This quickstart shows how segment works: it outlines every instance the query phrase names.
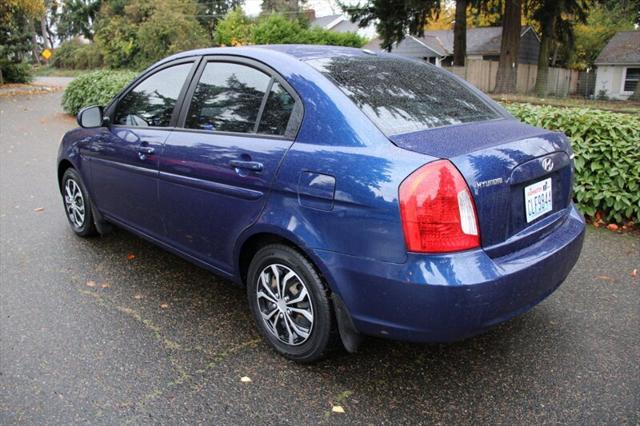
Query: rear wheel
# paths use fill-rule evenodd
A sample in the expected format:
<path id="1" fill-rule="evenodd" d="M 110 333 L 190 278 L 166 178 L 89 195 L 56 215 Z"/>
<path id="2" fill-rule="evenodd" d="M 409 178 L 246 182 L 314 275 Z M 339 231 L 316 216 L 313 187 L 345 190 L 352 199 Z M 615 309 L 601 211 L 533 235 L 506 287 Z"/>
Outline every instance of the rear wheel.
<path id="1" fill-rule="evenodd" d="M 297 251 L 285 245 L 275 244 L 264 247 L 257 252 L 250 264 L 247 281 L 247 288 L 249 303 L 259 329 L 264 337 L 275 350 L 287 358 L 300 362 L 313 362 L 323 357 L 330 347 L 335 335 L 333 315 L 327 290 L 313 265 Z"/>
<path id="2" fill-rule="evenodd" d="M 73 168 L 69 168 L 65 172 L 62 179 L 62 193 L 63 201 L 67 218 L 72 229 L 76 234 L 82 237 L 92 236 L 97 234 L 93 218 L 90 201 L 86 190 L 80 176 Z"/>

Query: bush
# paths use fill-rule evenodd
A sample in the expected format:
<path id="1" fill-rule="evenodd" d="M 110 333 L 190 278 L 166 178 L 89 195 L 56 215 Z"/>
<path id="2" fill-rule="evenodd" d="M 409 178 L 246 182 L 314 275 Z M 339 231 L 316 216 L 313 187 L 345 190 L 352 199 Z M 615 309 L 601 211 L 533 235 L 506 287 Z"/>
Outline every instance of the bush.
<path id="1" fill-rule="evenodd" d="M 606 220 L 620 223 L 628 219 L 640 224 L 640 116 L 582 108 L 563 108 L 525 104 L 510 104 L 505 107 L 519 119 L 531 125 L 564 132 L 571 140 L 575 156 L 576 180 L 574 188 L 576 200 L 580 209 L 586 216 L 594 217 L 598 211 L 602 211 Z"/>
<path id="2" fill-rule="evenodd" d="M 65 90 L 63 95 L 62 104 L 65 111 L 70 114 L 77 114 L 79 110 L 87 106 L 94 105 L 99 105 L 104 106 L 128 84 L 137 74 L 131 71 L 113 71 L 101 70 L 84 74 L 74 79 Z"/>
<path id="3" fill-rule="evenodd" d="M 0 78 L 0 82 L 5 83 L 26 83 L 30 82 L 32 78 L 31 71 L 31 66 L 27 63 L 14 63 L 6 60 L 0 57 L 0 74 L 2 78 Z"/>
<path id="4" fill-rule="evenodd" d="M 216 45 L 229 46 L 242 45 L 251 43 L 253 27 L 251 20 L 245 15 L 242 9 L 238 7 L 227 14 L 224 19 L 220 20 L 217 25 L 214 35 L 214 42 Z"/>
<path id="5" fill-rule="evenodd" d="M 102 55 L 97 45 L 93 44 L 84 44 L 76 39 L 64 41 L 54 52 L 51 63 L 55 68 L 72 69 L 92 69 L 101 67 L 103 63 Z"/>

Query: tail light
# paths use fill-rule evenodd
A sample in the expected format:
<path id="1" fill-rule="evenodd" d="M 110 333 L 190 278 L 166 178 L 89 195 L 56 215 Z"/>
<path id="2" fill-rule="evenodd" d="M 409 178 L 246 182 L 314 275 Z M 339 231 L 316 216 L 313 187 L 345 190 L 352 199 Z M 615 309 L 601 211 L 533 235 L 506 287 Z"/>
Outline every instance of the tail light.
<path id="1" fill-rule="evenodd" d="M 476 211 L 470 191 L 462 176 L 452 163 L 446 160 L 439 160 L 421 167 L 405 179 L 400 186 L 399 194 L 401 219 L 408 251 L 438 253 L 466 250 L 479 247 L 480 241 Z"/>

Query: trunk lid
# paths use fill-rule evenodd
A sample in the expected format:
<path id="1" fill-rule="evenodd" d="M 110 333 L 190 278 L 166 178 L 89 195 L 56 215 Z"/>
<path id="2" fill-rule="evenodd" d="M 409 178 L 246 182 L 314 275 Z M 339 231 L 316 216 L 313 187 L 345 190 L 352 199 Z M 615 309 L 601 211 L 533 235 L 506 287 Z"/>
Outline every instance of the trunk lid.
<path id="1" fill-rule="evenodd" d="M 489 121 L 437 128 L 389 137 L 393 143 L 402 148 L 436 157 L 449 159 L 463 175 L 474 197 L 480 228 L 481 245 L 491 257 L 503 256 L 515 249 L 522 248 L 547 235 L 560 225 L 566 216 L 571 200 L 572 174 L 571 147 L 564 134 L 530 126 L 513 119 L 500 119 Z M 525 187 L 547 179 L 551 179 L 552 209 L 536 219 L 527 220 L 525 201 Z"/>

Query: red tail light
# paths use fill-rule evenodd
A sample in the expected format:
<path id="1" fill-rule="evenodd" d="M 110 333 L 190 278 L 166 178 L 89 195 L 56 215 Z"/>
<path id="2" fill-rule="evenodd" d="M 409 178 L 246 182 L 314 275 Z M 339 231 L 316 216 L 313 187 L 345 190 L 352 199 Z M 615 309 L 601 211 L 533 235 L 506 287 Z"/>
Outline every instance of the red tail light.
<path id="1" fill-rule="evenodd" d="M 412 252 L 425 252 L 438 253 L 465 250 L 480 247 L 479 231 L 475 206 L 467 184 L 460 173 L 450 161 L 439 160 L 419 168 L 402 182 L 399 192 L 401 216 L 407 249 Z"/>

